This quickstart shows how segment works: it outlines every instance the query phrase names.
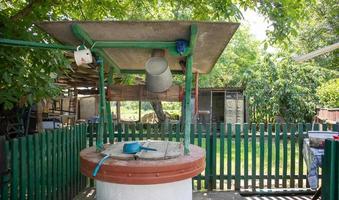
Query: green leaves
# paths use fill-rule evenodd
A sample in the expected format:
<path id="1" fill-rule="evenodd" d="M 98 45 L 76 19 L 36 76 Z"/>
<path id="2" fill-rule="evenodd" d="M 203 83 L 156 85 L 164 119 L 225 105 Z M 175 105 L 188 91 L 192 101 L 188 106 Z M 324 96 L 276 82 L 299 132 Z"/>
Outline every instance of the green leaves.
<path id="1" fill-rule="evenodd" d="M 317 89 L 317 94 L 319 97 L 320 101 L 322 105 L 328 108 L 338 108 L 339 106 L 339 78 L 335 78 L 337 79 L 328 80 L 330 81 L 324 83 L 319 87 Z"/>
<path id="2" fill-rule="evenodd" d="M 327 70 L 321 69 L 308 64 L 298 65 L 288 58 L 288 54 L 282 59 L 283 53 L 278 57 L 271 55 L 265 58 L 258 70 L 254 72 L 252 77 L 248 83 L 245 91 L 246 96 L 250 97 L 250 106 L 255 109 L 255 116 L 252 112 L 252 122 L 261 122 L 265 120 L 272 122 L 277 118 L 282 118 L 288 122 L 296 122 L 311 121 L 315 113 L 315 109 L 318 104 L 319 100 L 316 94 L 317 87 L 325 80 L 332 78 L 335 75 Z"/>

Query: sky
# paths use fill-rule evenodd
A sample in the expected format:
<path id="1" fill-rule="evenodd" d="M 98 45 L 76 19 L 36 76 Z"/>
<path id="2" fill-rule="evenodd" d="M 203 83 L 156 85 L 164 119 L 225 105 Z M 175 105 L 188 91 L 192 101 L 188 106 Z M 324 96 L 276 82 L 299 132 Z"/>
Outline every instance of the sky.
<path id="1" fill-rule="evenodd" d="M 252 10 L 248 10 L 242 12 L 244 17 L 244 19 L 240 22 L 243 23 L 248 24 L 250 29 L 251 34 L 254 35 L 255 38 L 261 41 L 265 40 L 267 38 L 266 34 L 266 30 L 268 30 L 269 26 L 269 22 L 260 14 Z"/>

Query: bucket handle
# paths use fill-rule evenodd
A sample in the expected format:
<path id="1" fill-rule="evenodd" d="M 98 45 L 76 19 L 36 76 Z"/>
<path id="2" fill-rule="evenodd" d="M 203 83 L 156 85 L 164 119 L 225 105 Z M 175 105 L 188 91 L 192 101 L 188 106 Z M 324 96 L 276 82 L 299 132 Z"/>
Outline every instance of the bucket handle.
<path id="1" fill-rule="evenodd" d="M 76 51 L 79 51 L 79 49 L 81 46 L 85 48 L 82 50 L 86 49 L 88 48 L 84 45 L 79 45 L 78 47 L 77 45 Z"/>

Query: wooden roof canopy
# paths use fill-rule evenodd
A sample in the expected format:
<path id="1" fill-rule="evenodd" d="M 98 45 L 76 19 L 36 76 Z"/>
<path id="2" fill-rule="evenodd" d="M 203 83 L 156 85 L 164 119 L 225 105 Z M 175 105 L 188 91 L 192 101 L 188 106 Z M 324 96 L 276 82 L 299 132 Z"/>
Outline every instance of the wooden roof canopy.
<path id="1" fill-rule="evenodd" d="M 88 48 L 100 48 L 101 54 L 105 60 L 105 72 L 108 73 L 108 65 L 114 65 L 116 72 L 129 73 L 144 73 L 144 65 L 151 55 L 153 49 L 165 49 L 165 56 L 168 61 L 172 73 L 183 73 L 182 68 L 179 63 L 186 55 L 179 55 L 176 51 L 176 45 L 175 41 L 179 39 L 190 40 L 190 28 L 193 23 L 197 26 L 197 37 L 195 46 L 192 51 L 194 55 L 193 64 L 193 72 L 206 73 L 210 72 L 230 40 L 240 24 L 236 23 L 218 22 L 183 21 L 62 21 L 58 22 L 41 22 L 35 23 L 39 28 L 46 32 L 52 37 L 64 45 L 76 46 L 84 44 Z M 89 66 L 76 67 L 75 75 L 69 75 L 79 80 L 84 80 L 93 81 L 97 79 L 96 72 Z M 85 77 L 87 73 L 89 76 Z"/>

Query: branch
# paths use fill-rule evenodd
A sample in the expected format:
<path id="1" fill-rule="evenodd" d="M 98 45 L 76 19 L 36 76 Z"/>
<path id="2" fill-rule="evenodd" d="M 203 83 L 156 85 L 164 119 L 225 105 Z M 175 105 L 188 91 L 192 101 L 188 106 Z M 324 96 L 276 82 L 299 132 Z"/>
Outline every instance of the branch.
<path id="1" fill-rule="evenodd" d="M 16 21 L 25 17 L 30 14 L 34 7 L 38 5 L 39 4 L 43 3 L 43 0 L 31 0 L 29 4 L 24 7 L 24 8 L 19 11 L 14 15 L 10 17 L 11 20 Z"/>

